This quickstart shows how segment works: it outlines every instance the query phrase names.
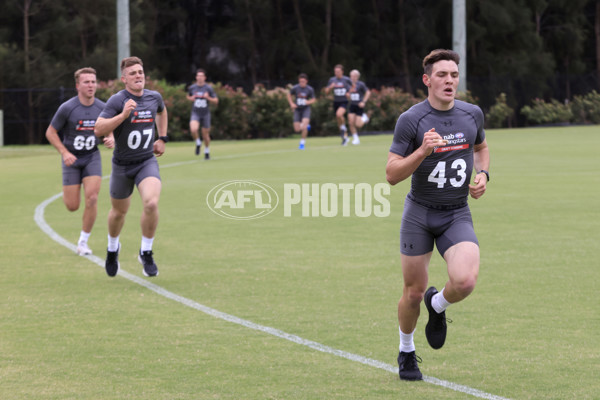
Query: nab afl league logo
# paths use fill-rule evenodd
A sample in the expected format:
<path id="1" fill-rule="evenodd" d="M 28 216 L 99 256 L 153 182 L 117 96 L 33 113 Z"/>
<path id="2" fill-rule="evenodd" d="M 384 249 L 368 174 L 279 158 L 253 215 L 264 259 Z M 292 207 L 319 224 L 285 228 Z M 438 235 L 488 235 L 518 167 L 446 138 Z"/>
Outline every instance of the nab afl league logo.
<path id="1" fill-rule="evenodd" d="M 268 185 L 257 181 L 249 180 L 235 180 L 222 183 L 212 188 L 206 198 L 206 202 L 211 211 L 220 216 L 231 219 L 242 220 L 247 220 L 261 218 L 273 212 L 278 205 L 279 199 L 275 190 Z"/>

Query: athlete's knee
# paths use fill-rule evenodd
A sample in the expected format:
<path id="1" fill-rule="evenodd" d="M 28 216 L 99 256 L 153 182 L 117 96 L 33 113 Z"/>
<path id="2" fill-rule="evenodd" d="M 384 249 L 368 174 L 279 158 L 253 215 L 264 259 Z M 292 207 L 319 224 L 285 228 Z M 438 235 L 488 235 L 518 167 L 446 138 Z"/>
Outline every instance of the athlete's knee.
<path id="1" fill-rule="evenodd" d="M 152 197 L 148 199 L 145 199 L 143 203 L 144 213 L 149 214 L 153 214 L 157 212 L 158 210 L 158 206 L 159 200 L 158 202 L 158 197 Z"/>
<path id="2" fill-rule="evenodd" d="M 415 285 L 407 286 L 405 285 L 403 293 L 403 296 L 409 304 L 417 305 L 420 304 L 423 299 L 426 290 L 425 286 L 421 285 Z"/>
<path id="3" fill-rule="evenodd" d="M 455 291 L 459 293 L 465 297 L 471 293 L 472 293 L 476 285 L 477 279 L 477 273 L 472 273 L 467 275 L 462 276 L 459 278 L 451 279 L 451 282 Z"/>
<path id="4" fill-rule="evenodd" d="M 65 201 L 65 205 L 68 211 L 73 212 L 78 210 L 80 205 L 78 201 Z"/>
<path id="5" fill-rule="evenodd" d="M 97 206 L 98 197 L 98 193 L 93 193 L 86 196 L 86 208 L 93 208 Z"/>
<path id="6" fill-rule="evenodd" d="M 64 196 L 64 193 L 63 195 L 63 200 L 66 207 L 68 211 L 73 212 L 78 210 L 80 205 L 80 201 L 79 197 L 73 196 Z"/>

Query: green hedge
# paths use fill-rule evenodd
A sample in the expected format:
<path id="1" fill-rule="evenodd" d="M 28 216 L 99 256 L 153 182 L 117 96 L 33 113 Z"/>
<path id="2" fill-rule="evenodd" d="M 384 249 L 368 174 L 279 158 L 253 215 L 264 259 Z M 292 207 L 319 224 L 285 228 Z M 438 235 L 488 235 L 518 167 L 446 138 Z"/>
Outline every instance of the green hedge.
<path id="1" fill-rule="evenodd" d="M 278 87 L 270 90 L 261 85 L 257 85 L 250 96 L 241 89 L 217 83 L 212 85 L 219 99 L 218 106 L 211 105 L 211 136 L 215 139 L 281 138 L 294 134 L 292 120 L 292 111 L 289 106 L 286 95 L 291 85 L 285 88 Z M 549 102 L 539 99 L 534 100 L 532 105 L 523 107 L 520 112 L 533 124 L 578 123 L 600 123 L 600 94 L 594 91 L 584 96 L 575 96 L 572 102 L 563 104 L 555 100 Z M 392 131 L 400 114 L 426 97 L 421 91 L 416 97 L 395 87 L 382 87 L 378 89 L 371 89 L 371 96 L 365 107 L 366 112 L 370 119 L 369 123 L 362 128 L 363 131 Z M 191 140 L 189 129 L 189 120 L 192 104 L 186 97 L 186 84 L 170 85 L 166 81 L 147 78 L 146 88 L 161 92 L 169 113 L 169 135 L 176 141 Z M 339 134 L 332 106 L 334 96 L 322 90 L 317 96 L 317 100 L 311 107 L 311 136 L 327 136 Z M 509 126 L 514 117 L 514 110 L 508 106 L 506 94 L 502 93 L 486 115 L 486 127 L 491 128 L 499 128 Z M 99 98 L 106 100 L 113 94 L 125 88 L 120 81 L 99 82 L 97 94 Z M 458 94 L 457 98 L 476 104 L 479 100 L 468 91 Z"/>

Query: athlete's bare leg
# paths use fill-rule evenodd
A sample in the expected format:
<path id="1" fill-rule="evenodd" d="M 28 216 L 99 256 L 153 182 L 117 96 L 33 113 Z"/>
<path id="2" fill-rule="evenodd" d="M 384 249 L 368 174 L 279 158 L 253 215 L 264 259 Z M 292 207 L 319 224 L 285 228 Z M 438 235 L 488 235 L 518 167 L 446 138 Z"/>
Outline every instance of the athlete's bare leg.
<path id="1" fill-rule="evenodd" d="M 199 137 L 199 121 L 193 120 L 191 120 L 189 124 L 190 128 L 190 132 L 192 137 L 194 140 L 195 142 Z"/>
<path id="2" fill-rule="evenodd" d="M 161 187 L 161 180 L 155 177 L 148 177 L 139 182 L 138 189 L 142 200 L 143 210 L 140 223 L 143 237 L 153 238 L 155 234 L 159 218 L 159 212 L 158 205 L 160 197 Z"/>
<path id="3" fill-rule="evenodd" d="M 69 185 L 63 186 L 63 201 L 67 209 L 72 212 L 78 210 L 80 205 L 81 191 L 81 187 L 80 183 L 75 185 Z"/>
<path id="4" fill-rule="evenodd" d="M 450 303 L 455 303 L 464 299 L 474 290 L 479 272 L 480 258 L 479 246 L 472 242 L 460 242 L 447 250 L 444 254 L 444 258 L 447 262 L 447 266 L 449 279 L 445 286 L 443 296 Z"/>
<path id="5" fill-rule="evenodd" d="M 211 142 L 210 135 L 210 128 L 202 128 L 202 139 L 206 148 L 208 148 L 210 145 L 210 140 Z"/>
<path id="6" fill-rule="evenodd" d="M 87 233 L 91 232 L 97 216 L 97 205 L 98 195 L 100 190 L 102 177 L 98 176 L 89 176 L 82 179 L 84 190 L 85 206 L 82 219 L 82 230 Z"/>
<path id="7" fill-rule="evenodd" d="M 125 221 L 125 217 L 129 208 L 131 200 L 131 196 L 125 199 L 117 199 L 111 198 L 111 208 L 108 214 L 108 233 L 111 237 L 115 238 L 119 236 L 122 229 Z"/>
<path id="8" fill-rule="evenodd" d="M 404 284 L 402 296 L 398 305 L 398 318 L 401 331 L 408 334 L 412 333 L 415 329 L 420 312 L 420 304 L 427 288 L 428 280 L 428 266 L 432 255 L 432 251 L 426 254 L 417 256 L 409 256 L 402 254 L 401 259 Z"/>

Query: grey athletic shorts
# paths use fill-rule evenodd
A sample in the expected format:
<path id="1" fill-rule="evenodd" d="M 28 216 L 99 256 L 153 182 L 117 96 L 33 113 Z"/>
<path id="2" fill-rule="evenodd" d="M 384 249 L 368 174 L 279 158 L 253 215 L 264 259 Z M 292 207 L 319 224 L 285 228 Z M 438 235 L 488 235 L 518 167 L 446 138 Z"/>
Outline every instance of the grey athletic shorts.
<path id="1" fill-rule="evenodd" d="M 190 121 L 199 121 L 200 125 L 200 127 L 205 128 L 210 128 L 211 126 L 211 118 L 210 113 L 205 114 L 207 115 L 202 116 L 197 112 L 192 111 L 190 119 Z"/>
<path id="2" fill-rule="evenodd" d="M 110 179 L 110 196 L 115 199 L 124 199 L 129 197 L 133 192 L 134 184 L 137 186 L 144 179 L 148 177 L 157 177 L 160 181 L 160 176 L 158 164 L 156 157 L 152 156 L 152 157 L 140 163 L 128 165 L 119 165 L 112 161 L 112 171 Z"/>
<path id="3" fill-rule="evenodd" d="M 77 159 L 74 164 L 68 167 L 62 162 L 62 176 L 63 186 L 78 185 L 82 183 L 83 178 L 90 176 L 102 176 L 102 172 L 100 151 L 95 151 L 87 155 L 77 156 Z"/>
<path id="4" fill-rule="evenodd" d="M 302 122 L 302 119 L 310 119 L 311 113 L 311 108 L 309 107 L 306 107 L 302 108 L 296 108 L 294 111 L 293 122 Z"/>
<path id="5" fill-rule="evenodd" d="M 419 204 L 407 197 L 405 202 L 400 233 L 400 249 L 402 254 L 410 256 L 422 255 L 433 251 L 434 243 L 442 257 L 447 250 L 454 245 L 461 242 L 472 242 L 478 245 L 478 241 L 475 234 L 471 214 L 468 205 L 454 210 L 438 210 Z"/>

